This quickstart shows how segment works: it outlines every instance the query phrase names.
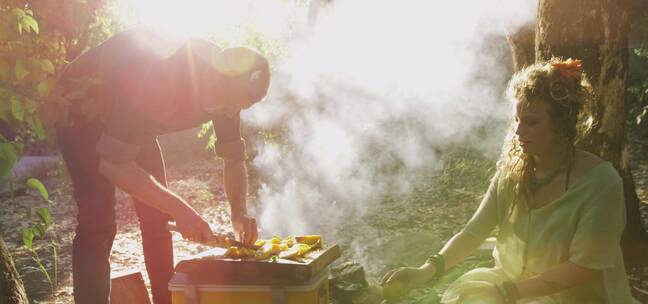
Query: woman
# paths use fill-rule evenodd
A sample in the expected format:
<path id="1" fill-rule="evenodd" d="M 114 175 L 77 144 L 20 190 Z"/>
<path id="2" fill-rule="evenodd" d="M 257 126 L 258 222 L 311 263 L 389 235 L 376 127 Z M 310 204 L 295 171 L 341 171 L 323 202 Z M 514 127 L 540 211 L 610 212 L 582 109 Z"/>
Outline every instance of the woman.
<path id="1" fill-rule="evenodd" d="M 535 64 L 514 75 L 509 85 L 509 95 L 514 102 L 515 112 L 514 131 L 498 165 L 498 171 L 477 211 L 462 230 L 448 241 L 438 254 L 431 256 L 426 263 L 417 268 L 407 267 L 392 270 L 383 277 L 382 283 L 388 293 L 403 291 L 443 274 L 444 270 L 458 263 L 477 249 L 488 236 L 497 236 L 497 242 L 493 255 L 495 262 L 495 268 L 479 268 L 466 273 L 450 285 L 442 300 L 448 303 L 466 303 L 478 298 L 475 303 L 632 303 L 619 243 L 625 224 L 625 209 L 622 180 L 612 165 L 589 153 L 575 148 L 581 110 L 592 97 L 591 88 L 583 73 L 580 61 L 552 59 L 548 62 Z"/>

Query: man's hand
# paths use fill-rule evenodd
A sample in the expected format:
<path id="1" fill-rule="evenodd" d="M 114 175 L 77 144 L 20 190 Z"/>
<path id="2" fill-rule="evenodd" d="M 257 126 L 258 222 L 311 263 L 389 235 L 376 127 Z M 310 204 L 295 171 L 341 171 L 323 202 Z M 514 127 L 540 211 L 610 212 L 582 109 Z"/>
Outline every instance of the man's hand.
<path id="1" fill-rule="evenodd" d="M 193 242 L 206 243 L 213 241 L 214 235 L 208 223 L 198 214 L 193 210 L 193 209 L 189 209 L 179 214 L 179 215 L 174 218 L 176 222 L 177 228 L 184 238 Z"/>
<path id="2" fill-rule="evenodd" d="M 235 235 L 239 240 L 245 244 L 253 244 L 258 238 L 258 229 L 255 218 L 250 217 L 246 215 L 232 215 L 232 227 L 234 231 Z"/>

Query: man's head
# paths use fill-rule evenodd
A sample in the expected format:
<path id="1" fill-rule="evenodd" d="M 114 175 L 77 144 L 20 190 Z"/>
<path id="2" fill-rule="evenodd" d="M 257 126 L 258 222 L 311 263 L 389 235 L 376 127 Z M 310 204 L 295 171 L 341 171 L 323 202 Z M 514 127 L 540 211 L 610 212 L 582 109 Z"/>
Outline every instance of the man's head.
<path id="1" fill-rule="evenodd" d="M 265 57 L 255 50 L 245 47 L 230 47 L 214 54 L 211 59 L 211 66 L 215 72 L 215 77 L 208 77 L 213 81 L 208 81 L 208 97 L 203 103 L 203 108 L 208 112 L 212 114 L 223 114 L 231 117 L 239 113 L 240 109 L 246 109 L 260 101 L 266 96 L 270 83 L 270 75 L 268 62 Z"/>

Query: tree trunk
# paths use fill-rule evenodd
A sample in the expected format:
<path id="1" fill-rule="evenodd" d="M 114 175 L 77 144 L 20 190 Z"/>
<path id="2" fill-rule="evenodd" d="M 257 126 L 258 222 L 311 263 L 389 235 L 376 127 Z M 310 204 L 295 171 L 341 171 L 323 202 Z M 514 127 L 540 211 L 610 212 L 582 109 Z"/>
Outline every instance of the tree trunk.
<path id="1" fill-rule="evenodd" d="M 27 298 L 22 281 L 16 269 L 8 249 L 2 237 L 0 235 L 0 304 L 28 304 Z"/>
<path id="2" fill-rule="evenodd" d="M 625 131 L 626 108 L 625 103 L 627 86 L 626 82 L 628 65 L 628 3 L 622 0 L 540 0 L 535 35 L 535 55 L 537 61 L 546 60 L 552 57 L 575 58 L 583 60 L 583 65 L 597 95 L 596 102 L 590 106 L 595 123 L 590 133 L 586 135 L 579 146 L 613 163 L 623 177 L 627 212 L 627 224 L 622 243 L 626 264 L 630 266 L 648 262 L 646 235 L 640 216 L 639 203 L 629 165 L 628 152 Z"/>
<path id="3" fill-rule="evenodd" d="M 515 72 L 520 70 L 535 63 L 535 22 L 530 22 L 513 32 L 507 33 L 506 37 L 511 50 L 513 62 L 513 67 Z"/>

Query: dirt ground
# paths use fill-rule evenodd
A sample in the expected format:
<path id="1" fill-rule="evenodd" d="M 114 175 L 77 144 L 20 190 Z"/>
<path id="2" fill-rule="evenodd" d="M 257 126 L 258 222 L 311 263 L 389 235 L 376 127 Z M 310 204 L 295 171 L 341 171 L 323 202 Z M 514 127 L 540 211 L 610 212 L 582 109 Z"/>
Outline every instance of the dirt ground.
<path id="1" fill-rule="evenodd" d="M 30 300 L 35 303 L 72 303 L 71 256 L 71 246 L 74 234 L 76 207 L 72 198 L 72 187 L 65 176 L 54 175 L 42 180 L 49 190 L 51 205 L 42 201 L 37 193 L 31 191 L 12 198 L 3 198 L 0 228 L 24 281 Z M 169 169 L 167 173 L 170 188 L 184 198 L 197 210 L 212 223 L 214 232 L 231 232 L 229 221 L 229 206 L 225 200 L 221 182 L 222 169 L 218 161 L 201 161 Z M 58 285 L 53 293 L 43 275 L 33 270 L 24 270 L 29 266 L 33 266 L 31 255 L 22 247 L 21 230 L 27 226 L 26 213 L 27 208 L 33 208 L 46 206 L 51 210 L 54 221 L 53 229 L 60 245 L 58 256 Z M 142 271 L 146 279 L 138 222 L 133 205 L 129 197 L 118 191 L 116 207 L 118 232 L 113 245 L 111 260 L 113 274 L 136 269 Z M 174 250 L 176 262 L 209 249 L 204 246 L 183 240 L 179 234 L 174 233 Z M 35 245 L 41 258 L 45 261 L 45 266 L 51 269 L 53 261 L 51 252 L 44 241 L 35 241 Z"/>
<path id="2" fill-rule="evenodd" d="M 11 251 L 24 280 L 29 296 L 33 303 L 72 303 L 71 258 L 71 246 L 74 233 L 76 208 L 71 195 L 72 189 L 63 171 L 59 170 L 43 180 L 50 193 L 51 204 L 43 202 L 36 193 L 31 191 L 11 198 L 2 198 L 0 229 Z M 199 161 L 171 167 L 167 173 L 170 188 L 184 198 L 198 211 L 211 221 L 216 232 L 226 232 L 230 229 L 228 212 L 229 208 L 222 189 L 222 169 L 219 161 Z M 34 265 L 29 254 L 21 245 L 21 238 L 19 233 L 27 224 L 25 217 L 27 208 L 32 208 L 46 206 L 52 211 L 54 219 L 54 230 L 60 246 L 58 257 L 58 285 L 52 293 L 47 282 L 41 274 L 26 267 Z M 118 193 L 116 206 L 118 231 L 114 244 L 111 259 L 113 273 L 137 269 L 145 275 L 138 223 L 132 203 L 128 197 L 122 193 Z M 642 303 L 648 303 L 648 268 L 629 270 L 629 277 L 635 298 Z M 176 262 L 209 248 L 185 241 L 178 234 L 174 234 L 174 246 Z M 648 164 L 641 163 L 635 166 L 634 172 L 637 183 L 638 192 L 643 202 L 648 202 Z M 45 246 L 46 242 L 40 241 L 35 243 L 39 254 L 46 262 L 46 267 L 51 268 L 53 264 L 51 253 Z M 642 204 L 643 218 L 648 222 L 648 205 Z M 255 183 L 253 178 L 249 188 L 254 189 Z"/>

